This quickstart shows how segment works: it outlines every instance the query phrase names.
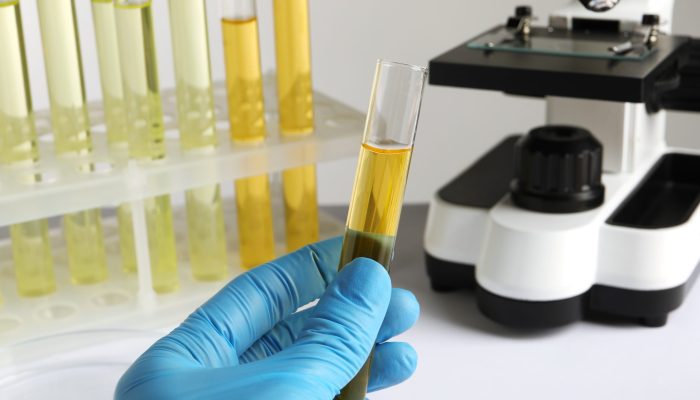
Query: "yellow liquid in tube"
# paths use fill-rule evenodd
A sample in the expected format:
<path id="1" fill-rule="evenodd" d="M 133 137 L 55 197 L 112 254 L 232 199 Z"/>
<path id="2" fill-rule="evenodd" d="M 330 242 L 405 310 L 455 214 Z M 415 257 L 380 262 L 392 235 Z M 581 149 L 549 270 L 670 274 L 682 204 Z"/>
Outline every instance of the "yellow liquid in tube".
<path id="1" fill-rule="evenodd" d="M 121 71 L 114 12 L 113 0 L 92 0 L 92 10 L 95 33 L 104 111 L 104 117 L 109 145 L 125 145 L 127 141 L 126 112 L 125 110 Z"/>
<path id="2" fill-rule="evenodd" d="M 0 65 L 0 164 L 7 165 L 30 164 L 36 162 L 39 156 L 38 152 L 27 70 L 19 2 L 0 2 L 0 54 L 2 61 Z M 10 229 L 15 276 L 19 294 L 25 296 L 39 296 L 53 292 L 56 288 L 53 266 L 52 252 L 48 232 L 48 224 L 46 220 L 38 220 L 12 225 Z"/>
<path id="3" fill-rule="evenodd" d="M 130 157 L 137 160 L 151 160 L 162 159 L 165 155 L 164 130 L 162 108 L 158 79 L 154 37 L 150 1 L 139 6 L 129 5 L 122 5 L 118 1 L 115 5 L 115 12 L 123 86 L 127 116 L 128 141 Z"/>
<path id="4" fill-rule="evenodd" d="M 171 30 L 176 81 L 178 120 L 181 147 L 185 152 L 214 150 L 218 145 L 210 68 L 205 5 L 203 1 L 181 0 L 170 0 L 170 24 L 179 28 Z M 198 280 L 219 280 L 227 278 L 228 269 L 224 220 L 219 184 L 188 190 L 185 195 L 186 203 L 190 264 L 193 275 Z"/>
<path id="5" fill-rule="evenodd" d="M 314 164 L 285 170 L 282 174 L 283 182 L 283 191 L 285 211 L 285 232 L 287 251 L 291 252 L 304 246 L 319 241 L 319 228 L 316 183 L 316 169 Z"/>
<path id="6" fill-rule="evenodd" d="M 38 0 L 38 7 L 49 95 L 55 150 L 58 155 L 79 155 L 91 153 L 92 148 L 84 86 L 74 0 Z M 107 269 L 100 210 L 94 209 L 64 215 L 64 232 L 72 281 L 76 283 L 95 283 L 107 279 Z"/>
<path id="7" fill-rule="evenodd" d="M 115 5 L 115 14 L 125 102 L 127 113 L 128 142 L 130 158 L 142 161 L 152 161 L 165 157 L 164 130 L 162 108 L 158 80 L 151 6 L 151 2 L 132 4 L 125 0 L 116 0 Z M 153 289 L 159 293 L 172 292 L 179 287 L 175 241 L 170 200 L 168 194 L 144 200 L 147 234 L 153 284 Z M 131 258 L 132 251 L 123 249 L 135 240 L 121 236 L 122 258 L 125 262 L 124 269 L 129 270 L 130 266 L 126 264 Z M 125 207 L 121 212 L 127 214 Z M 123 232 L 128 232 L 124 227 Z"/>
<path id="8" fill-rule="evenodd" d="M 308 0 L 274 0 L 275 41 L 276 47 L 277 75 L 277 82 L 280 119 L 280 129 L 285 134 L 306 134 L 312 132 L 314 125 L 313 98 L 311 76 L 311 65 L 309 24 L 308 11 Z"/>
<path id="9" fill-rule="evenodd" d="M 176 248 L 173 225 L 171 204 L 169 195 L 162 195 L 156 197 L 145 199 L 144 202 L 146 221 L 146 226 L 148 234 L 148 243 L 153 285 L 153 289 L 158 293 L 168 293 L 179 289 L 179 280 L 177 266 Z"/>
<path id="10" fill-rule="evenodd" d="M 222 204 L 219 184 L 189 190 L 185 193 L 186 198 L 190 263 L 194 277 L 199 280 L 208 281 L 225 279 L 228 274 L 225 230 Z"/>
<path id="11" fill-rule="evenodd" d="M 0 65 L 0 164 L 32 163 L 38 160 L 38 152 L 27 69 L 20 11 L 18 2 L 0 3 L 0 54 L 2 58 Z"/>
<path id="12" fill-rule="evenodd" d="M 274 0 L 275 37 L 277 70 L 277 83 L 280 129 L 283 136 L 288 137 L 302 136 L 313 133 L 314 123 L 309 24 L 308 0 Z M 285 236 L 288 251 L 292 251 L 319 240 L 319 230 L 315 166 L 310 165 L 283 171 L 283 190 L 285 210 Z"/>
<path id="13" fill-rule="evenodd" d="M 51 109 L 51 119 L 56 153 L 61 155 L 68 154 L 88 154 L 92 148 L 84 87 L 82 66 L 79 46 L 74 4 L 73 0 L 37 0 L 41 29 L 42 41 Z"/>
<path id="14" fill-rule="evenodd" d="M 56 288 L 50 240 L 48 233 L 48 221 L 44 219 L 12 225 L 10 229 L 13 258 L 15 265 L 15 275 L 19 295 L 31 297 L 44 295 L 53 292 Z"/>
<path id="15" fill-rule="evenodd" d="M 120 247 L 122 270 L 128 273 L 137 273 L 137 260 L 135 251 L 134 232 L 131 206 L 127 202 L 118 206 L 117 213 L 120 242 Z"/>
<path id="16" fill-rule="evenodd" d="M 240 143 L 254 143 L 264 140 L 266 133 L 264 114 L 263 88 L 258 39 L 257 18 L 244 20 L 235 20 L 223 19 L 222 24 L 224 42 L 230 123 L 232 141 Z M 275 257 L 269 181 L 266 175 L 250 177 L 235 181 L 237 214 L 241 261 L 243 267 L 250 268 L 271 260 Z"/>
<path id="17" fill-rule="evenodd" d="M 349 210 L 341 255 L 339 270 L 354 259 L 360 257 L 370 258 L 380 263 L 388 270 L 393 256 L 394 245 L 399 222 L 412 148 L 393 148 L 389 146 L 377 146 L 369 144 L 362 144 Z M 355 377 L 341 391 L 335 400 L 345 400 L 364 399 L 369 378 L 372 354 Z"/>

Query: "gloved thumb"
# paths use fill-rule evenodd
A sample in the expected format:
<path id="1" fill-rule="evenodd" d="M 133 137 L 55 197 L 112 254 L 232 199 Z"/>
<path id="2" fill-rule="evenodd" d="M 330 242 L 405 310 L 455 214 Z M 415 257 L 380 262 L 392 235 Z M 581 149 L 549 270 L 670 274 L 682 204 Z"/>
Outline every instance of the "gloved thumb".
<path id="1" fill-rule="evenodd" d="M 348 264 L 336 277 L 314 308 L 295 344 L 279 355 L 294 364 L 300 375 L 312 381 L 308 383 L 314 387 L 317 395 L 323 388 L 327 395 L 318 398 L 329 398 L 333 396 L 353 378 L 364 364 L 373 347 L 390 302 L 392 290 L 389 276 L 381 264 L 369 259 L 359 258 Z"/>

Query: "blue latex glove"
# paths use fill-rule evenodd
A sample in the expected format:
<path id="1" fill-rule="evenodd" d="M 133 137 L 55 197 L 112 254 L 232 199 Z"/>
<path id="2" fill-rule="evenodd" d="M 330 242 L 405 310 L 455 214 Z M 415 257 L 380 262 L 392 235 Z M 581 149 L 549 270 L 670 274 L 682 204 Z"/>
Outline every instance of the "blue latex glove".
<path id="1" fill-rule="evenodd" d="M 116 399 L 218 399 L 331 400 L 363 365 L 373 345 L 377 343 L 370 379 L 370 392 L 403 382 L 415 371 L 417 356 L 412 347 L 405 343 L 385 341 L 409 328 L 416 322 L 419 312 L 418 302 L 410 292 L 400 289 L 392 289 L 389 277 L 380 264 L 368 259 L 357 259 L 346 266 L 340 273 L 336 273 L 342 241 L 338 238 L 315 244 L 259 267 L 236 278 L 194 313 L 181 325 L 146 351 L 127 371 L 118 384 L 115 395 Z M 297 308 L 321 297 L 315 307 L 296 313 Z"/>

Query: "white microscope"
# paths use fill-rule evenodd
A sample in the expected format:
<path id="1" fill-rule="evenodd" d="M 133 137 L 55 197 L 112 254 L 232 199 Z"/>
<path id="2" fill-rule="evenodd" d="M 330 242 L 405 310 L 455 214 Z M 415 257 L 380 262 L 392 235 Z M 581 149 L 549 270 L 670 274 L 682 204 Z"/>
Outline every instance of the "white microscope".
<path id="1" fill-rule="evenodd" d="M 666 146 L 666 109 L 700 111 L 700 40 L 670 34 L 673 0 L 582 0 L 550 16 L 546 27 L 535 26 L 530 7 L 520 6 L 508 21 L 430 61 L 430 84 L 501 91 L 509 94 L 540 97 L 546 101 L 546 124 L 522 136 L 508 137 L 436 193 L 431 202 L 424 241 L 427 270 L 434 290 L 476 288 L 479 309 L 488 317 L 509 327 L 544 328 L 564 325 L 582 319 L 629 319 L 648 326 L 664 326 L 670 312 L 680 306 L 696 275 L 700 255 L 700 151 Z"/>

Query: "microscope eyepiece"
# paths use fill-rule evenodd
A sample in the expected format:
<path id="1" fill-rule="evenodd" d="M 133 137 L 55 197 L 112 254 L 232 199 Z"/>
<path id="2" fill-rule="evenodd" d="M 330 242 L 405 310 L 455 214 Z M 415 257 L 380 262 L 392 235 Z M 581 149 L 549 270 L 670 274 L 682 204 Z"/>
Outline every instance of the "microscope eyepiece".
<path id="1" fill-rule="evenodd" d="M 620 0 L 579 0 L 587 9 L 596 12 L 604 12 L 610 10 L 618 4 Z"/>

